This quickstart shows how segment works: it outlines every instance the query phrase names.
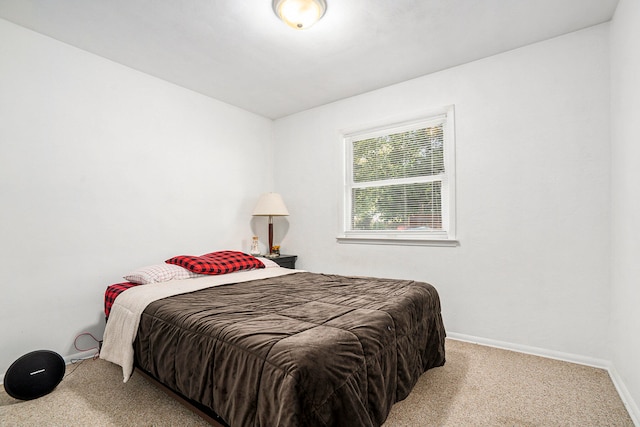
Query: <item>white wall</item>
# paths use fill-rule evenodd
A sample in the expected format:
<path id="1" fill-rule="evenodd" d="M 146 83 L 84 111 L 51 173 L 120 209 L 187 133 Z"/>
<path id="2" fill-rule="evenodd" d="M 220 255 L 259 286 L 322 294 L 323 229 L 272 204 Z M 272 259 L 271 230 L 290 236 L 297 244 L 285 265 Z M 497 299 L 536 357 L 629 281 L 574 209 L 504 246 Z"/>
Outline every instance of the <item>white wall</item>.
<path id="1" fill-rule="evenodd" d="M 88 331 L 100 338 L 103 330 L 102 296 L 107 285 L 120 281 L 122 274 L 137 267 L 157 263 L 179 253 L 201 253 L 218 249 L 248 249 L 251 232 L 251 210 L 260 193 L 270 190 L 271 121 L 162 81 L 0 20 L 0 270 L 0 378 L 14 359 L 31 350 L 51 349 L 65 356 L 76 354 L 72 344 L 77 333 Z"/>
<path id="2" fill-rule="evenodd" d="M 612 124 L 612 313 L 613 364 L 617 372 L 623 379 L 627 390 L 622 390 L 636 418 L 636 422 L 640 423 L 640 233 L 639 221 L 640 217 L 640 26 L 640 2 L 636 0 L 621 0 L 611 24 Z"/>
<path id="3" fill-rule="evenodd" d="M 598 364 L 610 359 L 608 330 L 609 312 L 610 153 L 608 25 L 604 24 L 574 33 L 277 120 L 275 124 L 275 183 L 290 208 L 289 230 L 282 243 L 284 252 L 299 254 L 299 267 L 315 271 L 418 279 L 435 284 L 441 295 L 445 323 L 449 332 L 573 355 Z M 338 244 L 336 240 L 342 175 L 340 130 L 397 115 L 445 106 L 455 103 L 456 115 L 458 236 L 459 248 Z"/>
<path id="4" fill-rule="evenodd" d="M 87 330 L 100 337 L 103 328 L 102 295 L 106 286 L 132 268 L 160 261 L 179 252 L 194 253 L 223 248 L 248 249 L 248 237 L 256 230 L 263 240 L 264 223 L 249 218 L 258 193 L 275 189 L 283 194 L 292 216 L 276 219 L 276 241 L 285 253 L 298 253 L 300 267 L 316 271 L 412 278 L 433 282 L 441 292 L 446 326 L 450 332 L 575 355 L 590 360 L 612 360 L 633 408 L 640 399 L 640 342 L 635 338 L 640 330 L 637 220 L 640 209 L 633 184 L 638 182 L 640 83 L 638 1 L 622 0 L 612 24 L 611 53 L 606 24 L 295 115 L 272 122 L 148 76 L 0 20 L 0 255 L 3 261 L 0 270 L 0 377 L 15 357 L 43 347 L 70 357 L 74 335 Z M 342 150 L 339 129 L 449 104 L 456 104 L 458 183 L 458 233 L 461 245 L 455 248 L 354 245 L 337 245 Z M 277 136 L 275 152 L 271 146 L 271 131 Z"/>

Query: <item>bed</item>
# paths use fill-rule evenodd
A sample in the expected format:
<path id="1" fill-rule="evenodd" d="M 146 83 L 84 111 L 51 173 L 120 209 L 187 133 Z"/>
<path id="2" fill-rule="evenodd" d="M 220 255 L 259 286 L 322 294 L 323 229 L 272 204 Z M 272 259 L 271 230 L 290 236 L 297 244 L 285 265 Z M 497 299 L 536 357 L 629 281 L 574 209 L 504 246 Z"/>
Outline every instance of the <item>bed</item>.
<path id="1" fill-rule="evenodd" d="M 384 422 L 393 404 L 406 398 L 422 373 L 445 363 L 444 343 L 445 335 L 438 294 L 434 287 L 423 282 L 314 273 L 271 266 L 216 275 L 205 275 L 138 286 L 124 284 L 115 297 L 111 292 L 104 342 L 100 357 L 122 365 L 125 382 L 134 366 L 165 386 L 234 427 L 249 426 L 379 426 Z"/>

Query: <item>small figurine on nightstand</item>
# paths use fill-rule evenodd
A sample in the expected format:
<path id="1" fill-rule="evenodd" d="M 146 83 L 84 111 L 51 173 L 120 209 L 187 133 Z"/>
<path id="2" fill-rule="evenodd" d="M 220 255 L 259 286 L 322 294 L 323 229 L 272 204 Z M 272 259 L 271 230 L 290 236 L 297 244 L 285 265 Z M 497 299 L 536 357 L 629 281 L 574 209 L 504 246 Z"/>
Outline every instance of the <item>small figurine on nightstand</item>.
<path id="1" fill-rule="evenodd" d="M 271 250 L 269 256 L 271 258 L 276 258 L 280 256 L 280 247 L 279 245 L 275 245 L 271 247 Z"/>
<path id="2" fill-rule="evenodd" d="M 254 256 L 260 255 L 259 244 L 258 238 L 257 236 L 253 236 L 250 250 L 250 254 Z"/>

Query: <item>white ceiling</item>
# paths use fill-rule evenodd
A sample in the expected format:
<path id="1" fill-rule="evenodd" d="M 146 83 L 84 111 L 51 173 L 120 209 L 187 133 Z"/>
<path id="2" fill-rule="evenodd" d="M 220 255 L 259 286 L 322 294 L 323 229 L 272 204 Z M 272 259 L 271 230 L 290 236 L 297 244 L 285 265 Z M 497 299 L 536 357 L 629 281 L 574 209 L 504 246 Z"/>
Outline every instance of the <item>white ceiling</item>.
<path id="1" fill-rule="evenodd" d="M 48 36 L 130 67 L 228 103 L 273 119 L 550 38 L 610 20 L 619 0 L 328 0 L 327 15 L 313 27 L 304 31 L 293 30 L 278 20 L 272 11 L 271 0 L 0 0 L 0 17 Z"/>

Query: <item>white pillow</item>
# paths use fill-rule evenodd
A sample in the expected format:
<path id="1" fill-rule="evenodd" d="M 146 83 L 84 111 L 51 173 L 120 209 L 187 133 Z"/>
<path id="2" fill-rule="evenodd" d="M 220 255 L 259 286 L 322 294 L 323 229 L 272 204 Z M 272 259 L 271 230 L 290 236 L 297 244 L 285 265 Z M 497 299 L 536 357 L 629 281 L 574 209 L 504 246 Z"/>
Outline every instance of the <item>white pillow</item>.
<path id="1" fill-rule="evenodd" d="M 258 259 L 264 264 L 265 268 L 279 267 L 279 265 L 275 262 L 274 261 L 264 257 L 255 257 Z"/>
<path id="2" fill-rule="evenodd" d="M 165 263 L 166 264 L 153 265 L 140 268 L 129 273 L 123 276 L 127 281 L 139 284 L 146 284 L 193 278 L 202 276 L 179 266 Z"/>

